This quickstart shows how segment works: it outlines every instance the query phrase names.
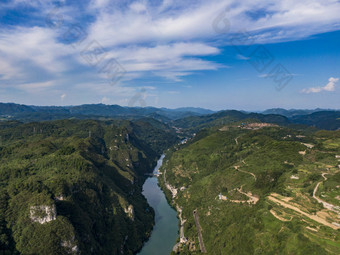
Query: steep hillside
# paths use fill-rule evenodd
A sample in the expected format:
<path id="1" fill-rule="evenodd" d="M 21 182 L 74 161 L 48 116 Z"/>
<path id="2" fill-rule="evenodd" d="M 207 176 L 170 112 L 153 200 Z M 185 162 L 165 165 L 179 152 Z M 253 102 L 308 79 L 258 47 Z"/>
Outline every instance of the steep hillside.
<path id="1" fill-rule="evenodd" d="M 340 188 L 339 183 L 340 169 L 340 132 L 322 131 L 309 135 L 302 132 L 282 127 L 252 123 L 237 127 L 229 125 L 218 129 L 209 129 L 198 133 L 195 138 L 169 152 L 166 157 L 159 180 L 169 199 L 180 214 L 183 229 L 178 250 L 179 254 L 199 254 L 205 250 L 209 254 L 338 254 L 340 245 Z"/>
<path id="2" fill-rule="evenodd" d="M 340 129 L 340 112 L 338 111 L 320 111 L 322 112 L 317 112 L 307 115 L 300 115 L 292 117 L 291 119 L 294 123 L 303 124 L 316 127 L 321 129 L 332 130 L 336 130 Z"/>
<path id="3" fill-rule="evenodd" d="M 7 254 L 132 254 L 141 248 L 143 242 L 151 233 L 153 222 L 153 212 L 142 195 L 141 191 L 145 173 L 151 172 L 159 153 L 169 145 L 164 141 L 175 142 L 177 137 L 173 134 L 159 129 L 155 123 L 141 121 L 137 123 L 112 121 L 106 122 L 94 121 L 64 120 L 60 121 L 23 124 L 13 122 L 6 125 L 2 121 L 0 131 L 0 250 Z M 160 143 L 146 136 L 145 128 L 159 139 Z"/>

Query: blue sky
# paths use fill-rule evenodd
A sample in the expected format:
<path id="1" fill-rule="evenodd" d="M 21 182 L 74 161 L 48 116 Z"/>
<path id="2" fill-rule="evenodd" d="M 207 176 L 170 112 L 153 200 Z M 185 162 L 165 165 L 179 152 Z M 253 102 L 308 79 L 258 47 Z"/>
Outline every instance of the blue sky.
<path id="1" fill-rule="evenodd" d="M 283 1 L 267 0 L 206 0 L 138 0 L 121 1 L 113 0 L 60 1 L 40 0 L 3 0 L 0 4 L 0 101 L 39 105 L 75 105 L 87 103 L 99 103 L 138 106 L 142 102 L 152 106 L 173 108 L 185 106 L 205 107 L 216 110 L 225 109 L 261 110 L 274 107 L 293 108 L 327 108 L 340 109 L 340 0 L 287 0 Z M 143 100 L 134 101 L 139 95 Z"/>

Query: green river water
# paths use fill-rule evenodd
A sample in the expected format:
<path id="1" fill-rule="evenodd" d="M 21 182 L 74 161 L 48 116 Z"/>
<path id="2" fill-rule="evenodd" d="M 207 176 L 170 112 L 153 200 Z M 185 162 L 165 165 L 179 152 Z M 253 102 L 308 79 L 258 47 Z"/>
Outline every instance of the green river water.
<path id="1" fill-rule="evenodd" d="M 158 181 L 156 177 L 153 177 L 146 180 L 143 186 L 143 194 L 146 198 L 150 206 L 154 209 L 155 213 L 155 225 L 152 233 L 150 238 L 144 245 L 142 249 L 137 255 L 168 255 L 171 253 L 172 249 L 176 243 L 176 239 L 178 238 L 178 230 L 179 232 L 177 214 L 175 210 L 171 208 L 167 201 L 163 192 L 158 185 Z M 154 173 L 157 173 L 163 162 L 164 156 L 164 155 L 158 160 L 157 165 L 154 170 Z"/>

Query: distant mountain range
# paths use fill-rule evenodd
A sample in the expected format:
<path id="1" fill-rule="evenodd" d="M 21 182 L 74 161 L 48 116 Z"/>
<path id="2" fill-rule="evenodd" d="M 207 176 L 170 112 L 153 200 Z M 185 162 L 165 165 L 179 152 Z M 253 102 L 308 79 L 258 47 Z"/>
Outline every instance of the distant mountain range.
<path id="1" fill-rule="evenodd" d="M 260 113 L 265 114 L 277 114 L 285 116 L 290 118 L 291 117 L 301 115 L 306 115 L 311 114 L 316 112 L 327 111 L 335 111 L 337 110 L 329 109 L 324 109 L 318 108 L 313 110 L 309 109 L 292 109 L 288 110 L 281 108 L 274 108 L 266 110 Z"/>
<path id="2" fill-rule="evenodd" d="M 7 120 L 17 120 L 25 122 L 53 120 L 74 118 L 81 119 L 129 119 L 152 118 L 165 123 L 170 123 L 177 127 L 194 130 L 217 125 L 221 125 L 244 120 L 257 120 L 263 122 L 275 123 L 281 125 L 300 124 L 328 130 L 336 130 L 340 128 L 340 111 L 334 110 L 317 109 L 311 110 L 304 110 L 294 109 L 288 110 L 280 108 L 269 109 L 260 113 L 251 113 L 242 111 L 230 110 L 215 112 L 208 109 L 190 107 L 186 107 L 174 109 L 150 107 L 125 107 L 117 105 L 89 104 L 74 106 L 30 106 L 11 103 L 0 103 L 0 119 Z"/>
<path id="3" fill-rule="evenodd" d="M 24 121 L 31 121 L 33 120 L 38 121 L 43 120 L 62 119 L 72 117 L 82 118 L 91 116 L 93 117 L 97 116 L 117 118 L 132 118 L 151 117 L 163 121 L 168 121 L 189 116 L 194 116 L 214 113 L 213 111 L 201 108 L 193 108 L 193 107 L 173 109 L 149 107 L 123 107 L 118 105 L 88 104 L 77 106 L 30 106 L 11 103 L 0 103 L 0 116 L 11 119 L 16 119 Z"/>
<path id="4" fill-rule="evenodd" d="M 250 113 L 233 110 L 226 110 L 224 111 L 220 111 L 216 113 L 206 115 L 194 116 L 190 116 L 178 119 L 172 121 L 176 127 L 179 127 L 185 129 L 189 129 L 193 131 L 197 131 L 203 128 L 207 128 L 220 125 L 226 125 L 235 122 L 240 122 L 238 123 L 253 121 L 272 123 L 283 126 L 294 125 L 304 125 L 327 130 L 336 130 L 340 129 L 340 111 L 331 110 L 327 111 L 316 111 L 312 110 L 310 114 L 307 109 L 304 115 L 299 115 L 287 116 L 283 114 L 269 114 L 269 110 L 267 113 Z"/>

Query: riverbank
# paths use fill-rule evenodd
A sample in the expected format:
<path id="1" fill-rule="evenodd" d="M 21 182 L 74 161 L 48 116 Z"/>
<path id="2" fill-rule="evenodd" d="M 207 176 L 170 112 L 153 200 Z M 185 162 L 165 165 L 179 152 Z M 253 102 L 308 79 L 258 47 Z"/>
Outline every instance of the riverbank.
<path id="1" fill-rule="evenodd" d="M 180 226 L 179 235 L 179 241 L 175 244 L 173 248 L 173 252 L 178 252 L 179 249 L 182 244 L 186 244 L 188 241 L 184 234 L 184 225 L 186 221 L 187 220 L 182 217 L 182 209 L 175 201 L 175 199 L 178 193 L 178 189 L 177 189 L 169 184 L 166 179 L 166 169 L 163 170 L 165 171 L 159 173 L 158 178 L 159 176 L 159 184 L 161 188 L 165 194 L 168 202 L 172 208 L 176 209 L 178 218 L 180 223 L 179 226 Z M 160 176 L 164 175 L 161 178 Z"/>
<path id="2" fill-rule="evenodd" d="M 143 194 L 146 198 L 150 206 L 154 209 L 155 213 L 155 224 L 153 230 L 149 239 L 144 245 L 142 249 L 137 255 L 148 255 L 152 254 L 163 255 L 169 255 L 171 252 L 176 242 L 178 235 L 178 220 L 176 211 L 170 206 L 166 198 L 164 193 L 161 189 L 159 185 L 157 177 L 149 177 L 145 182 L 143 186 Z M 164 154 L 158 161 L 153 173 L 157 174 L 163 162 L 164 156 Z"/>

